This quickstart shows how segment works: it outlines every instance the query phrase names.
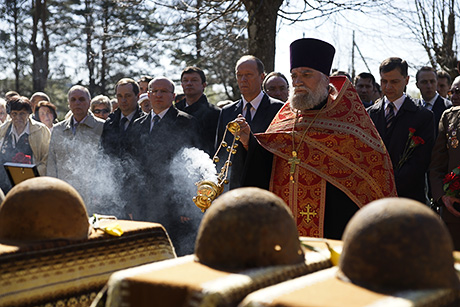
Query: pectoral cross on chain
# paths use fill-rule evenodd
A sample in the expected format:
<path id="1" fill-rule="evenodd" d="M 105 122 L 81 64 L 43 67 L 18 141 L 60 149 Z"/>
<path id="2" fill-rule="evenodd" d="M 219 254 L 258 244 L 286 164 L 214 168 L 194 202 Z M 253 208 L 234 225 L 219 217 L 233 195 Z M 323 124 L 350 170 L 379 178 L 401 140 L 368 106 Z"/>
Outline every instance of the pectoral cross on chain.
<path id="1" fill-rule="evenodd" d="M 296 165 L 300 163 L 302 161 L 298 158 L 297 157 L 297 153 L 296 151 L 292 151 L 292 157 L 288 160 L 288 164 L 290 164 L 290 179 L 293 184 L 295 182 L 294 177 L 296 166 Z"/>

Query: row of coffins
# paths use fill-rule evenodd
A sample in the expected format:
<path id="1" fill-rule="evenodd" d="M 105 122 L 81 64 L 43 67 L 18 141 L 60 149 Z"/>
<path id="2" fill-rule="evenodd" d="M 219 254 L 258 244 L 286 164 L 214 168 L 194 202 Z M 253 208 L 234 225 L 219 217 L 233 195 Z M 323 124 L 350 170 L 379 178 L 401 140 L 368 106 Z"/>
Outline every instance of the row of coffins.
<path id="1" fill-rule="evenodd" d="M 17 185 L 7 196 L 0 209 L 0 306 L 265 306 L 460 306 L 460 288 L 459 276 L 455 268 L 453 246 L 447 230 L 438 216 L 425 206 L 414 201 L 394 198 L 380 200 L 366 206 L 355 215 L 348 225 L 342 241 L 298 237 L 296 226 L 291 213 L 282 200 L 270 192 L 254 188 L 236 189 L 221 195 L 205 213 L 198 233 L 194 254 L 177 258 L 164 228 L 160 224 L 124 221 L 100 220 L 103 224 L 83 222 L 80 216 L 87 218 L 81 198 L 64 183 L 56 179 L 42 177 L 29 180 L 27 185 Z M 64 194 L 73 194 L 71 200 L 59 195 L 59 189 L 64 190 Z M 71 201 L 78 203 L 72 211 Z M 40 216 L 39 210 L 49 212 Z M 79 221 L 81 226 L 71 229 Z"/>

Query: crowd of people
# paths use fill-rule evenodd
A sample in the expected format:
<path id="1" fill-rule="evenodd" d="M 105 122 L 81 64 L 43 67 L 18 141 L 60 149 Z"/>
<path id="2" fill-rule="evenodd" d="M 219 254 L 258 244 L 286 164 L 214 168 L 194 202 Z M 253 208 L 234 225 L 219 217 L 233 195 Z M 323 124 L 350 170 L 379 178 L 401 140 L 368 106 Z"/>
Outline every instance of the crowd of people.
<path id="1" fill-rule="evenodd" d="M 225 136 L 227 144 L 232 144 L 232 135 L 224 132 L 228 123 L 235 120 L 240 126 L 238 147 L 233 157 L 229 189 L 247 186 L 254 186 L 270 190 L 285 200 L 294 215 L 300 235 L 340 239 L 347 222 L 359 208 L 376 199 L 395 196 L 411 198 L 422 203 L 441 205 L 441 215 L 452 234 L 456 248 L 460 249 L 460 215 L 455 206 L 460 199 L 443 191 L 445 176 L 460 165 L 460 154 L 458 146 L 460 91 L 460 77 L 452 82 L 448 73 L 424 66 L 416 73 L 416 84 L 421 94 L 421 99 L 413 99 L 405 92 L 409 79 L 407 62 L 397 57 L 386 58 L 379 67 L 380 85 L 369 72 L 360 73 L 354 80 L 340 72 L 330 73 L 335 50 L 331 44 L 315 39 L 301 39 L 291 43 L 291 88 L 286 77 L 277 71 L 266 75 L 263 63 L 253 55 L 244 55 L 236 64 L 234 71 L 242 98 L 234 102 L 211 104 L 204 93 L 207 84 L 204 72 L 198 67 L 186 67 L 180 76 L 183 97 L 177 99 L 174 81 L 166 77 L 122 78 L 115 86 L 116 99 L 101 95 L 92 98 L 87 88 L 76 84 L 67 92 L 69 111 L 59 123 L 56 108 L 47 94 L 39 92 L 28 98 L 11 91 L 0 102 L 0 146 L 2 163 L 10 162 L 35 164 L 39 174 L 59 178 L 73 185 L 84 199 L 90 214 L 105 209 L 121 218 L 157 222 L 164 224 L 180 255 L 192 252 L 194 235 L 201 216 L 192 212 L 191 194 L 187 201 L 179 200 L 174 177 L 171 166 L 183 148 L 196 148 L 212 156 Z M 6 193 L 12 188 L 6 173 L 2 168 L 1 189 Z"/>

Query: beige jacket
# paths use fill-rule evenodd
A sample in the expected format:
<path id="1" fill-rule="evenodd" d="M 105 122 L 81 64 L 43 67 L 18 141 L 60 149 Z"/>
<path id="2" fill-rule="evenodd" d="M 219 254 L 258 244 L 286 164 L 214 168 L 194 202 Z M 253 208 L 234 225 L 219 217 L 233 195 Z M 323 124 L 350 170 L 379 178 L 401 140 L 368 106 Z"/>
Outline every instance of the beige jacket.
<path id="1" fill-rule="evenodd" d="M 61 179 L 70 183 L 74 177 L 84 177 L 84 173 L 78 174 L 75 172 L 82 167 L 89 167 L 89 163 L 95 158 L 93 152 L 98 148 L 101 134 L 103 129 L 104 121 L 95 117 L 88 111 L 88 115 L 83 122 L 79 124 L 74 135 L 72 129 L 72 124 L 73 116 L 56 124 L 53 128 L 49 149 L 49 156 L 47 166 L 47 175 Z"/>
<path id="2" fill-rule="evenodd" d="M 45 125 L 30 118 L 29 119 L 29 143 L 33 153 L 33 163 L 37 165 L 37 169 L 40 175 L 42 176 L 46 175 L 46 168 L 48 156 L 48 152 L 50 140 L 50 131 Z M 4 139 L 8 130 L 12 123 L 12 121 L 10 120 L 0 126 L 0 140 Z"/>

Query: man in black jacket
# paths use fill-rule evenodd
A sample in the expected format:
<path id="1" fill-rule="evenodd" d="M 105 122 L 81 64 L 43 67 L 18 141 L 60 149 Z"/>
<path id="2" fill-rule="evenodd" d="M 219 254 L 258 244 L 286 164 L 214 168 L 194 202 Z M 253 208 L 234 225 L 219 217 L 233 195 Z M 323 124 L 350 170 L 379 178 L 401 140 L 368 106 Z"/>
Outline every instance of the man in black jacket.
<path id="1" fill-rule="evenodd" d="M 190 148 L 199 146 L 198 132 L 199 124 L 194 117 L 173 107 L 174 93 L 174 84 L 170 79 L 163 77 L 158 77 L 149 82 L 148 93 L 153 110 L 147 115 L 135 121 L 130 139 L 135 158 L 141 169 L 139 176 L 144 178 L 144 182 L 137 189 L 138 200 L 133 202 L 134 219 L 161 223 L 166 229 L 176 249 L 177 254 L 192 253 L 195 232 L 200 220 L 192 217 L 189 212 L 201 212 L 195 207 L 191 199 L 179 201 L 177 195 L 183 187 L 174 186 L 174 178 L 171 169 L 174 159 L 183 148 Z"/>
<path id="2" fill-rule="evenodd" d="M 199 148 L 207 152 L 211 157 L 214 153 L 214 147 L 217 125 L 220 113 L 220 109 L 214 105 L 208 102 L 206 95 L 203 93 L 206 86 L 206 77 L 203 71 L 197 67 L 189 66 L 184 69 L 181 75 L 181 83 L 185 96 L 186 97 L 174 105 L 179 109 L 195 117 L 199 121 L 202 143 Z"/>
<path id="3" fill-rule="evenodd" d="M 121 158 L 125 155 L 126 151 L 127 138 L 132 127 L 134 121 L 138 118 L 143 115 L 143 113 L 137 102 L 139 94 L 139 86 L 135 80 L 128 78 L 123 78 L 117 82 L 115 89 L 118 103 L 118 107 L 114 112 L 110 114 L 108 119 L 106 120 L 101 138 L 101 144 L 105 153 L 113 157 Z"/>
<path id="4" fill-rule="evenodd" d="M 386 146 L 392 161 L 398 196 L 410 198 L 425 203 L 425 174 L 430 163 L 431 153 L 435 139 L 434 117 L 432 112 L 422 107 L 404 93 L 405 88 L 409 80 L 407 62 L 397 57 L 387 58 L 382 62 L 379 69 L 381 78 L 381 84 L 384 97 L 371 106 L 367 110 Z"/>
<path id="5" fill-rule="evenodd" d="M 240 115 L 245 117 L 253 133 L 265 132 L 272 120 L 279 110 L 284 104 L 282 101 L 272 98 L 262 91 L 262 86 L 265 76 L 263 63 L 257 57 L 250 55 L 246 55 L 239 59 L 236 64 L 235 71 L 238 84 L 242 98 L 229 105 L 225 106 L 222 110 L 219 119 L 216 143 L 216 149 L 222 139 L 227 124 L 235 119 Z M 268 189 L 268 185 L 259 178 L 270 178 L 270 170 L 264 166 L 271 164 L 272 156 L 259 145 L 252 147 L 249 151 L 243 147 L 242 143 L 238 142 L 237 152 L 233 158 L 233 162 L 230 172 L 230 189 L 237 188 L 243 186 L 253 186 Z M 226 133 L 226 144 L 232 144 L 233 135 L 230 133 Z M 253 161 L 251 167 L 259 170 L 263 173 L 249 171 L 248 161 Z M 259 159 L 248 159 L 255 154 Z M 221 158 L 221 163 L 225 160 Z"/>
<path id="6" fill-rule="evenodd" d="M 435 123 L 436 137 L 438 132 L 438 127 L 441 116 L 444 111 L 452 106 L 452 103 L 448 100 L 442 97 L 437 91 L 438 78 L 436 72 L 436 70 L 431 67 L 425 66 L 417 71 L 416 76 L 416 85 L 420 91 L 421 95 L 421 99 L 419 100 L 419 104 L 426 109 L 430 110 L 434 113 Z"/>

